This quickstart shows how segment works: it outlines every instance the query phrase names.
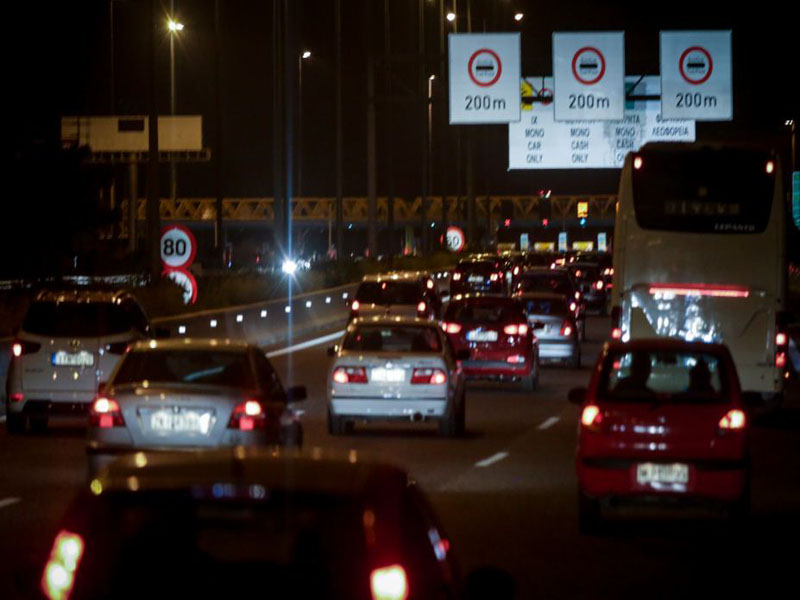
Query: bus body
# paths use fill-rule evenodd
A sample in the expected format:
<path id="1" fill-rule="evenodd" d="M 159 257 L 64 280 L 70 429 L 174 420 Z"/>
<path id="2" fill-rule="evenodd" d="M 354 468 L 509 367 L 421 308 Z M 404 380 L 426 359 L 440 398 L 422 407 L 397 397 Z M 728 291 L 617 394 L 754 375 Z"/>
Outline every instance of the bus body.
<path id="1" fill-rule="evenodd" d="M 727 344 L 731 352 L 744 390 L 761 392 L 765 399 L 782 396 L 787 338 L 781 327 L 785 294 L 785 212 L 781 168 L 778 158 L 769 151 L 704 144 L 653 143 L 626 157 L 620 181 L 613 248 L 614 280 L 612 295 L 612 336 L 626 340 L 659 336 Z"/>

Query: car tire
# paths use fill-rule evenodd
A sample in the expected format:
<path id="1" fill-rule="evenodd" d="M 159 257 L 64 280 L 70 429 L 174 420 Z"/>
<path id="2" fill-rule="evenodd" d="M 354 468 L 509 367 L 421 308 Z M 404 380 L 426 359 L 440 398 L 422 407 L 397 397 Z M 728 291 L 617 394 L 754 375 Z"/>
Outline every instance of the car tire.
<path id="1" fill-rule="evenodd" d="M 578 496 L 578 523 L 579 533 L 584 535 L 597 533 L 600 529 L 602 524 L 602 518 L 600 501 L 585 494 L 579 491 Z"/>
<path id="2" fill-rule="evenodd" d="M 7 411 L 6 426 L 7 432 L 10 434 L 20 434 L 24 433 L 26 424 L 25 417 L 21 415 L 14 414 Z"/>
<path id="3" fill-rule="evenodd" d="M 332 414 L 329 409 L 328 414 L 328 430 L 329 434 L 334 436 L 343 435 L 345 432 L 345 423 L 342 417 L 338 417 Z"/>
<path id="4" fill-rule="evenodd" d="M 31 431 L 35 433 L 46 433 L 48 426 L 48 417 L 29 417 L 29 426 Z"/>

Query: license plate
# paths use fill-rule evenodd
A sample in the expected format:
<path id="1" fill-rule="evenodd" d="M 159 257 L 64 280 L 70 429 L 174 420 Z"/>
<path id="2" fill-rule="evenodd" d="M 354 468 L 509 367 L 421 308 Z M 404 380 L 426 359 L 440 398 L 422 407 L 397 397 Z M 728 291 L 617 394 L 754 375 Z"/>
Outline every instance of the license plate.
<path id="1" fill-rule="evenodd" d="M 469 276 L 468 281 L 472 283 L 483 283 L 485 277 L 477 275 L 472 275 L 474 276 Z"/>
<path id="2" fill-rule="evenodd" d="M 176 412 L 169 410 L 159 410 L 150 414 L 150 426 L 151 430 L 158 432 L 193 433 L 208 434 L 213 423 L 213 416 L 211 412 L 205 411 L 184 411 Z"/>
<path id="3" fill-rule="evenodd" d="M 63 351 L 58 351 L 52 355 L 52 364 L 55 366 L 66 366 L 89 367 L 94 366 L 94 355 L 91 353 L 86 351 L 82 351 L 75 353 L 71 353 Z"/>
<path id="4" fill-rule="evenodd" d="M 644 463 L 637 465 L 637 482 L 641 484 L 655 483 L 684 484 L 688 483 L 689 477 L 689 466 L 681 463 L 667 464 Z"/>
<path id="5" fill-rule="evenodd" d="M 405 381 L 405 369 L 400 369 L 373 368 L 371 372 L 371 380 L 378 382 L 387 382 L 396 383 Z"/>
<path id="6" fill-rule="evenodd" d="M 467 333 L 466 337 L 468 341 L 487 342 L 492 342 L 497 341 L 498 337 L 498 333 L 495 331 L 472 330 Z"/>

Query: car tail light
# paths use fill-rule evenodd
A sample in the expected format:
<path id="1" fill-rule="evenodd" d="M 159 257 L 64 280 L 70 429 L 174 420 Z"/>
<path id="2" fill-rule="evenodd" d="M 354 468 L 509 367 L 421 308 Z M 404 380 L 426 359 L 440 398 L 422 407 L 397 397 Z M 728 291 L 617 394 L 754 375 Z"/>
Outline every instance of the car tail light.
<path id="1" fill-rule="evenodd" d="M 429 279 L 427 280 L 426 281 L 426 285 L 427 289 L 433 289 L 435 284 L 433 280 Z"/>
<path id="2" fill-rule="evenodd" d="M 373 600 L 406 600 L 409 596 L 409 590 L 408 581 L 405 570 L 398 564 L 393 565 L 373 570 L 370 575 L 370 587 Z"/>
<path id="3" fill-rule="evenodd" d="M 513 270 L 513 275 L 515 276 L 519 275 L 520 271 L 520 270 L 519 266 L 515 266 Z"/>
<path id="4" fill-rule="evenodd" d="M 788 341 L 787 336 L 785 333 L 781 332 L 777 332 L 776 335 L 775 344 L 779 347 L 786 346 Z"/>
<path id="5" fill-rule="evenodd" d="M 580 300 L 581 296 L 581 293 L 578 291 L 576 291 L 574 295 L 574 296 L 576 300 Z"/>
<path id="6" fill-rule="evenodd" d="M 14 403 L 18 402 L 22 402 L 24 399 L 24 394 L 22 393 L 12 393 L 8 395 L 10 402 Z"/>
<path id="7" fill-rule="evenodd" d="M 512 324 L 504 326 L 503 332 L 508 335 L 526 335 L 528 332 L 528 324 Z"/>
<path id="8" fill-rule="evenodd" d="M 55 538 L 50 555 L 42 576 L 41 586 L 45 596 L 51 600 L 68 600 L 74 587 L 75 576 L 83 554 L 85 546 L 82 536 L 62 529 Z"/>
<path id="9" fill-rule="evenodd" d="M 351 311 L 356 312 L 359 310 L 360 306 L 360 304 L 358 300 L 353 300 L 351 304 Z"/>
<path id="10" fill-rule="evenodd" d="M 525 357 L 521 355 L 512 355 L 507 357 L 506 362 L 510 364 L 524 364 L 525 362 Z"/>
<path id="11" fill-rule="evenodd" d="M 337 367 L 333 373 L 333 380 L 337 383 L 367 383 L 367 379 L 366 368 L 362 367 Z"/>
<path id="12" fill-rule="evenodd" d="M 123 354 L 129 349 L 130 342 L 127 341 L 123 342 L 110 343 L 105 346 L 106 351 L 112 354 Z"/>
<path id="13" fill-rule="evenodd" d="M 15 341 L 12 345 L 12 353 L 14 357 L 19 357 L 26 354 L 30 354 L 38 351 L 41 347 L 40 343 L 25 341 Z"/>
<path id="14" fill-rule="evenodd" d="M 718 426 L 720 430 L 743 430 L 746 426 L 746 415 L 741 409 L 730 409 L 720 420 Z"/>
<path id="15" fill-rule="evenodd" d="M 461 280 L 462 276 L 463 275 L 459 272 L 454 272 L 452 276 L 452 280 L 454 281 L 458 281 Z"/>
<path id="16" fill-rule="evenodd" d="M 573 302 L 571 302 L 569 306 L 571 312 L 575 313 L 577 310 L 577 303 Z"/>
<path id="17" fill-rule="evenodd" d="M 560 329 L 560 336 L 568 337 L 572 335 L 574 331 L 572 324 L 569 320 L 564 320 Z"/>
<path id="18" fill-rule="evenodd" d="M 601 280 L 597 280 L 595 283 L 595 287 L 598 291 L 603 289 L 604 285 L 603 281 Z"/>
<path id="19" fill-rule="evenodd" d="M 786 363 L 787 361 L 785 352 L 777 352 L 775 356 L 775 366 L 782 369 L 786 367 Z"/>
<path id="20" fill-rule="evenodd" d="M 103 428 L 123 427 L 125 423 L 119 404 L 115 399 L 99 396 L 92 403 L 89 414 L 91 426 Z"/>
<path id="21" fill-rule="evenodd" d="M 457 334 L 461 332 L 462 326 L 457 323 L 442 322 L 442 328 L 446 333 L 451 334 Z"/>
<path id="22" fill-rule="evenodd" d="M 581 425 L 591 430 L 598 430 L 603 420 L 603 416 L 599 407 L 595 405 L 591 404 L 583 408 L 581 416 Z"/>
<path id="23" fill-rule="evenodd" d="M 618 340 L 622 338 L 622 332 L 621 328 L 617 327 L 616 327 L 612 329 L 611 337 L 615 340 Z"/>
<path id="24" fill-rule="evenodd" d="M 266 425 L 266 415 L 260 402 L 250 399 L 239 404 L 235 407 L 228 424 L 228 429 L 237 429 L 243 431 L 251 431 L 257 429 L 263 429 Z"/>
<path id="25" fill-rule="evenodd" d="M 490 281 L 495 282 L 497 281 L 499 276 L 498 275 L 497 273 L 492 273 L 490 276 Z"/>
<path id="26" fill-rule="evenodd" d="M 427 304 L 423 301 L 422 301 L 418 303 L 417 307 L 417 311 L 419 314 L 423 314 L 426 312 L 427 308 Z"/>
<path id="27" fill-rule="evenodd" d="M 436 368 L 415 368 L 412 373 L 411 384 L 419 384 L 442 385 L 446 383 L 447 379 L 445 372 L 443 370 Z"/>
<path id="28" fill-rule="evenodd" d="M 617 340 L 622 338 L 621 320 L 622 314 L 622 310 L 620 306 L 613 306 L 611 312 L 611 316 L 612 330 L 611 335 L 612 339 Z"/>

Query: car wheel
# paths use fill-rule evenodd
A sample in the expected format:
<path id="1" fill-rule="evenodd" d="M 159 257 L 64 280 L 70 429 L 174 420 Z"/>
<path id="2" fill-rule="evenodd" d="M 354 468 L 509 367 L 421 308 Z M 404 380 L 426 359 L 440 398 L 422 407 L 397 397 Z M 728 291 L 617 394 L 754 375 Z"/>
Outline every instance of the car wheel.
<path id="1" fill-rule="evenodd" d="M 601 526 L 602 522 L 601 508 L 599 500 L 591 497 L 579 491 L 578 496 L 578 525 L 580 534 L 592 534 L 598 532 Z"/>
<path id="2" fill-rule="evenodd" d="M 539 371 L 538 364 L 538 360 L 535 360 L 532 366 L 530 374 L 521 379 L 521 385 L 522 389 L 526 392 L 531 392 L 535 390 L 538 385 Z"/>
<path id="3" fill-rule="evenodd" d="M 48 421 L 48 417 L 30 417 L 29 422 L 31 432 L 39 433 L 43 433 L 47 431 Z"/>
<path id="4" fill-rule="evenodd" d="M 345 424 L 343 419 L 332 414 L 329 409 L 328 414 L 328 431 L 330 435 L 343 435 L 345 432 Z"/>
<path id="5" fill-rule="evenodd" d="M 22 415 L 13 414 L 7 411 L 6 427 L 9 434 L 20 434 L 24 432 L 26 423 L 25 421 L 25 417 Z"/>

